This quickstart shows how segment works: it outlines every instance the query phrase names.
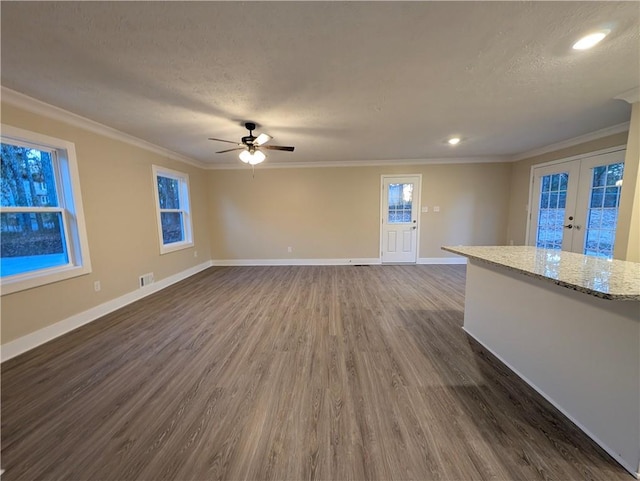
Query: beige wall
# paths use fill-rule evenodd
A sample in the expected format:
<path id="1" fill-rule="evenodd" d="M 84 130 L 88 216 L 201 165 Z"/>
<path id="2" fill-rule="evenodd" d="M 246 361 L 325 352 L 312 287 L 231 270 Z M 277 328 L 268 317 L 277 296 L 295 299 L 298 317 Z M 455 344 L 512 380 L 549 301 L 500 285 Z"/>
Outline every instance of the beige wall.
<path id="1" fill-rule="evenodd" d="M 137 289 L 139 275 L 153 271 L 157 281 L 209 260 L 210 250 L 206 208 L 207 198 L 206 171 L 109 138 L 3 104 L 1 112 L 2 123 L 69 141 L 75 142 L 92 267 L 91 274 L 3 296 L 1 300 L 1 335 L 3 344 Z M 189 174 L 193 215 L 195 247 L 163 255 L 159 255 L 159 248 L 151 165 L 160 165 Z M 101 292 L 94 292 L 93 284 L 98 279 L 101 283 Z M 194 259 L 194 249 L 198 251 L 199 257 Z"/>
<path id="2" fill-rule="evenodd" d="M 381 174 L 422 174 L 422 205 L 431 207 L 429 213 L 421 213 L 419 257 L 448 257 L 439 247 L 448 244 L 467 244 L 484 245 L 505 243 L 511 165 L 503 163 L 490 164 L 451 164 L 387 167 L 353 167 L 278 169 L 257 169 L 253 178 L 249 168 L 240 170 L 217 170 L 209 172 L 210 228 L 213 259 L 328 259 L 379 258 Z M 441 206 L 439 214 L 432 211 L 433 205 Z M 286 252 L 288 245 L 293 247 L 293 253 Z"/>
<path id="3" fill-rule="evenodd" d="M 529 194 L 531 167 L 534 165 L 570 157 L 596 151 L 611 147 L 625 145 L 627 141 L 627 132 L 613 135 L 567 148 L 533 157 L 521 160 L 513 164 L 511 175 L 507 239 L 517 245 L 526 245 L 526 230 Z"/>
<path id="4" fill-rule="evenodd" d="M 616 235 L 615 258 L 636 262 L 640 262 L 640 101 L 632 104 L 632 114 L 625 158 L 624 181 L 620 199 L 619 218 L 627 221 L 619 223 Z"/>
<path id="5" fill-rule="evenodd" d="M 380 246 L 380 178 L 382 174 L 422 174 L 422 206 L 429 206 L 429 212 L 420 214 L 419 258 L 449 257 L 439 248 L 443 245 L 501 245 L 513 240 L 517 244 L 524 244 L 531 165 L 628 143 L 624 133 L 514 163 L 474 164 L 442 164 L 410 166 L 307 168 L 257 168 L 253 177 L 250 169 L 206 171 L 113 139 L 7 105 L 2 103 L 2 123 L 74 142 L 76 146 L 93 273 L 2 297 L 2 343 L 8 342 L 135 290 L 141 273 L 154 272 L 157 281 L 209 260 L 292 259 L 378 259 Z M 152 163 L 188 173 L 190 180 L 194 226 L 195 248 L 159 256 L 151 167 Z M 94 293 L 93 282 L 101 280 L 102 290 Z M 440 206 L 440 213 L 432 212 L 435 205 Z"/>
<path id="6" fill-rule="evenodd" d="M 253 178 L 250 170 L 206 171 L 104 136 L 2 103 L 2 123 L 70 141 L 75 143 L 92 266 L 91 274 L 3 296 L 1 300 L 1 340 L 6 343 L 136 290 L 140 274 L 151 272 L 160 280 L 211 259 L 308 259 L 379 258 L 380 174 L 418 173 L 423 175 L 422 205 L 441 206 L 441 213 L 421 214 L 420 257 L 444 257 L 440 246 L 446 244 L 501 244 L 505 242 L 510 164 L 464 164 L 390 167 L 280 169 L 257 169 Z M 153 163 L 190 174 L 195 247 L 161 256 L 159 251 L 151 167 Z M 101 281 L 102 291 L 94 292 L 93 283 Z M 291 255 L 287 251 L 288 246 L 295 248 Z"/>

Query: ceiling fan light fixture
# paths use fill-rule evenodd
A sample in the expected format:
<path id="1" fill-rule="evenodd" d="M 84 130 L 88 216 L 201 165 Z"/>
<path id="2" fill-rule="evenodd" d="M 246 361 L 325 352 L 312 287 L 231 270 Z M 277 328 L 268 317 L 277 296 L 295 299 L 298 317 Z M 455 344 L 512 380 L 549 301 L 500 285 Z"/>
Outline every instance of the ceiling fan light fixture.
<path id="1" fill-rule="evenodd" d="M 609 32 L 608 30 L 604 30 L 592 33 L 581 38 L 574 44 L 572 48 L 576 50 L 586 50 L 591 48 L 597 44 L 607 36 Z"/>
<path id="2" fill-rule="evenodd" d="M 266 157 L 265 154 L 258 150 L 255 150 L 252 152 L 248 150 L 243 150 L 239 155 L 240 160 L 245 163 L 247 163 L 251 165 L 255 165 L 260 163 L 264 161 Z"/>
<path id="3" fill-rule="evenodd" d="M 264 161 L 266 157 L 265 154 L 260 151 L 255 151 L 252 157 L 249 161 L 250 166 L 251 165 L 255 165 L 260 163 Z"/>
<path id="4" fill-rule="evenodd" d="M 447 142 L 451 145 L 457 145 L 461 140 L 461 138 L 459 137 L 453 137 L 449 139 L 448 140 Z"/>

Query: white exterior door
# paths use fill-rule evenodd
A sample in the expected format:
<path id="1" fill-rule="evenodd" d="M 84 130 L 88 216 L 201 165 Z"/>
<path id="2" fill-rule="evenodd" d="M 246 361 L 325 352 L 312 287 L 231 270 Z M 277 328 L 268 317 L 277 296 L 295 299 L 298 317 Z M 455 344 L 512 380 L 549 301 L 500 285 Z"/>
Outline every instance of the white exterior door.
<path id="1" fill-rule="evenodd" d="M 548 166 L 533 168 L 533 177 L 529 239 L 529 244 L 548 249 L 558 249 L 612 259 L 613 254 L 618 211 L 624 166 L 624 150 L 596 155 Z"/>
<path id="2" fill-rule="evenodd" d="M 544 248 L 571 251 L 572 247 L 574 230 L 573 231 L 578 179 L 580 171 L 579 162 L 566 162 L 559 164 L 536 168 L 534 169 L 530 237 L 529 244 Z"/>
<path id="3" fill-rule="evenodd" d="M 413 263 L 417 261 L 418 229 L 418 213 L 419 209 L 421 176 L 382 176 L 381 229 L 381 262 L 386 263 Z"/>
<path id="4" fill-rule="evenodd" d="M 604 258 L 613 259 L 618 213 L 623 176 L 625 151 L 597 156 L 582 160 L 577 198 L 576 215 L 577 224 L 574 228 L 572 251 Z"/>

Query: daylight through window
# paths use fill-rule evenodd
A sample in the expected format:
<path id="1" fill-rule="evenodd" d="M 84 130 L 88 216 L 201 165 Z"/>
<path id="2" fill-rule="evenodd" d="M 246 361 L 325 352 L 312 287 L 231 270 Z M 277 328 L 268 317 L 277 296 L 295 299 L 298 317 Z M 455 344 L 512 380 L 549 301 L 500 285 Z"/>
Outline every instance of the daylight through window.
<path id="1" fill-rule="evenodd" d="M 156 203 L 161 254 L 193 246 L 189 196 L 188 175 L 153 165 L 154 183 L 156 198 Z"/>
<path id="2" fill-rule="evenodd" d="M 2 126 L 1 151 L 1 202 L 0 209 L 1 255 L 0 270 L 3 294 L 48 283 L 89 272 L 88 251 L 81 212 L 78 185 L 73 144 L 6 126 Z"/>

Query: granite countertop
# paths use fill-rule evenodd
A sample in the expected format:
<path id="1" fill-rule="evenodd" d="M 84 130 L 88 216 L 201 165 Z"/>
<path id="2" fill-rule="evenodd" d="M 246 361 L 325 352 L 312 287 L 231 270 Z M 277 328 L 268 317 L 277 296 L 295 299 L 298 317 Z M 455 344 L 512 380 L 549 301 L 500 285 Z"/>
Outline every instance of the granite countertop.
<path id="1" fill-rule="evenodd" d="M 479 261 L 503 267 L 530 276 L 550 281 L 557 285 L 609 300 L 625 300 L 640 301 L 640 263 L 616 260 L 609 260 L 565 251 L 542 249 L 530 246 L 443 246 L 441 249 Z"/>

